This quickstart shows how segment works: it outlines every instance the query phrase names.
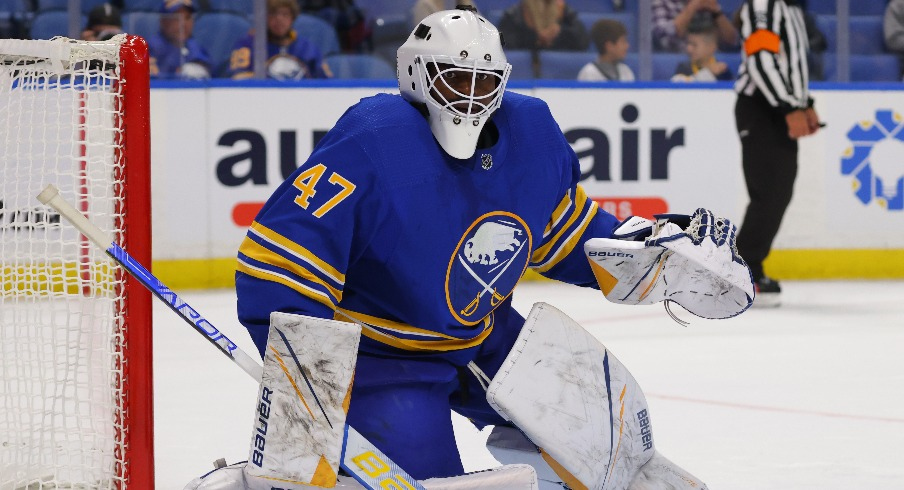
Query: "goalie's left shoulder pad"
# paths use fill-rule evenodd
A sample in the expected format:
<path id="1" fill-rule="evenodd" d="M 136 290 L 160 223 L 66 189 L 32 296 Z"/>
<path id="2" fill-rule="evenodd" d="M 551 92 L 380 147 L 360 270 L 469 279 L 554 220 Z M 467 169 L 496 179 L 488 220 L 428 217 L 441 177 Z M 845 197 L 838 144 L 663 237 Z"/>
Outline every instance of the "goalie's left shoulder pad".
<path id="1" fill-rule="evenodd" d="M 610 239 L 589 239 L 583 247 L 603 293 L 610 301 L 626 304 L 650 304 L 667 300 L 674 301 L 695 315 L 707 318 L 728 318 L 744 312 L 751 304 L 754 296 L 754 288 L 750 270 L 738 254 L 735 245 L 735 227 L 729 220 L 715 217 L 708 210 L 698 209 L 685 229 L 665 219 L 659 219 L 651 237 L 642 242 L 628 242 Z"/>

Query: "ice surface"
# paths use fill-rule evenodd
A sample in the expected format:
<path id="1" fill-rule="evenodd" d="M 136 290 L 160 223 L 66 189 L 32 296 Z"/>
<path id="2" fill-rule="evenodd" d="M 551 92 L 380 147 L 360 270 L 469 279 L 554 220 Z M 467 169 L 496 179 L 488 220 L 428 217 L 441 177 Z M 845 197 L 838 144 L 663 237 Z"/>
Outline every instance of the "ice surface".
<path id="1" fill-rule="evenodd" d="M 706 482 L 711 489 L 904 489 L 904 282 L 784 282 L 783 306 L 775 309 L 753 309 L 732 320 L 702 320 L 674 306 L 675 313 L 692 324 L 683 328 L 671 320 L 660 305 L 638 307 L 609 304 L 599 292 L 550 282 L 523 283 L 515 292 L 515 307 L 525 315 L 535 301 L 545 301 L 560 309 L 593 332 L 632 373 L 648 397 L 656 447 L 670 459 Z M 212 461 L 223 456 L 230 463 L 247 459 L 257 384 L 160 303 L 154 310 L 156 487 L 163 490 L 181 489 L 187 482 L 213 468 Z M 235 299 L 233 291 L 186 291 L 180 295 L 250 355 L 257 351 L 235 317 Z M 461 417 L 454 416 L 465 468 L 472 471 L 498 465 L 482 445 L 489 431 L 478 431 Z"/>

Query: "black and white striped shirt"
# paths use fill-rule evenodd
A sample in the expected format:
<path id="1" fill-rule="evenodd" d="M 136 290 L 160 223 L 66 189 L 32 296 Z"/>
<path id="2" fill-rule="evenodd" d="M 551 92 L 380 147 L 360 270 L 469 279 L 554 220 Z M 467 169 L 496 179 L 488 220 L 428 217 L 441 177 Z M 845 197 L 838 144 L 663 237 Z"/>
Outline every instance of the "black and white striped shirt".
<path id="1" fill-rule="evenodd" d="M 740 94 L 753 95 L 757 92 L 761 93 L 772 106 L 785 113 L 811 105 L 808 86 L 809 78 L 807 62 L 808 40 L 802 8 L 793 0 L 745 0 L 740 12 L 743 60 L 735 86 L 735 91 Z"/>

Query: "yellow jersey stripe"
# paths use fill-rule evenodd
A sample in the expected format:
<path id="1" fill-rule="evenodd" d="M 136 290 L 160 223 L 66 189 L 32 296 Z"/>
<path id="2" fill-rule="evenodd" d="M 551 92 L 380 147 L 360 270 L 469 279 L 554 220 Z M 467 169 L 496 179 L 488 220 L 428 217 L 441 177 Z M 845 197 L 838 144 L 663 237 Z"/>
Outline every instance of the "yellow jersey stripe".
<path id="1" fill-rule="evenodd" d="M 255 278 L 278 283 L 290 288 L 303 295 L 331 308 L 335 308 L 335 303 L 327 294 L 300 283 L 290 278 L 278 273 L 253 266 L 239 259 L 236 270 Z M 341 297 L 336 300 L 341 300 Z"/>
<path id="2" fill-rule="evenodd" d="M 322 286 L 326 289 L 336 298 L 341 297 L 341 291 L 300 265 L 280 255 L 261 245 L 257 242 L 246 236 L 238 252 L 250 258 L 269 265 L 283 269 L 299 277 Z"/>
<path id="3" fill-rule="evenodd" d="M 543 237 L 545 238 L 552 231 L 565 215 L 565 212 L 572 203 L 570 188 L 569 190 L 560 202 L 556 209 L 553 211 L 552 218 L 544 231 Z"/>
<path id="4" fill-rule="evenodd" d="M 532 267 L 539 272 L 544 272 L 549 270 L 561 261 L 564 257 L 568 256 L 579 243 L 586 229 L 599 209 L 593 202 L 593 206 L 588 210 L 587 214 L 578 227 L 576 227 L 561 246 L 556 249 L 549 259 L 545 262 Z"/>
<path id="5" fill-rule="evenodd" d="M 379 331 L 370 326 L 365 324 L 362 329 L 362 334 L 371 339 L 399 349 L 411 351 L 446 351 L 467 349 L 481 344 L 484 340 L 492 331 L 493 327 L 486 328 L 478 335 L 470 339 L 439 340 L 431 341 L 416 340 L 404 339 L 392 336 Z"/>
<path id="6" fill-rule="evenodd" d="M 575 197 L 573 210 L 565 224 L 558 227 L 555 236 L 544 245 L 538 248 L 531 257 L 531 262 L 536 263 L 541 263 L 545 261 L 549 253 L 565 233 L 578 218 L 584 209 L 584 204 L 586 200 L 586 196 L 581 186 L 577 186 L 577 192 Z"/>
<path id="7" fill-rule="evenodd" d="M 459 340 L 458 338 L 433 331 L 422 329 L 406 324 L 347 310 L 340 308 L 336 308 L 337 312 L 359 322 L 405 334 L 418 335 L 429 337 L 441 338 L 449 340 Z M 483 321 L 488 324 L 488 318 Z"/>
<path id="8" fill-rule="evenodd" d="M 255 221 L 248 230 L 268 242 L 274 245 L 308 263 L 326 276 L 340 285 L 344 285 L 345 275 L 341 273 L 333 267 L 320 259 L 315 255 L 304 247 Z"/>

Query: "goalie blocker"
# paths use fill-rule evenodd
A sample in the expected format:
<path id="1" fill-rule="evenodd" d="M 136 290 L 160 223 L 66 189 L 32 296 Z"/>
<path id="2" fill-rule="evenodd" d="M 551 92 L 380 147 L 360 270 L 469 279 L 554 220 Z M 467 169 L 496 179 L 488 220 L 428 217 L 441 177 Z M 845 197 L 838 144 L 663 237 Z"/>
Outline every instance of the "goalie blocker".
<path id="1" fill-rule="evenodd" d="M 583 246 L 603 294 L 609 301 L 623 304 L 642 305 L 673 301 L 697 316 L 712 319 L 729 318 L 742 313 L 753 303 L 754 286 L 750 269 L 738 254 L 735 242 L 736 228 L 728 219 L 715 217 L 710 211 L 700 208 L 692 216 L 668 215 L 657 216 L 655 222 L 634 216 L 622 223 L 614 233 L 615 238 L 588 240 Z"/>

